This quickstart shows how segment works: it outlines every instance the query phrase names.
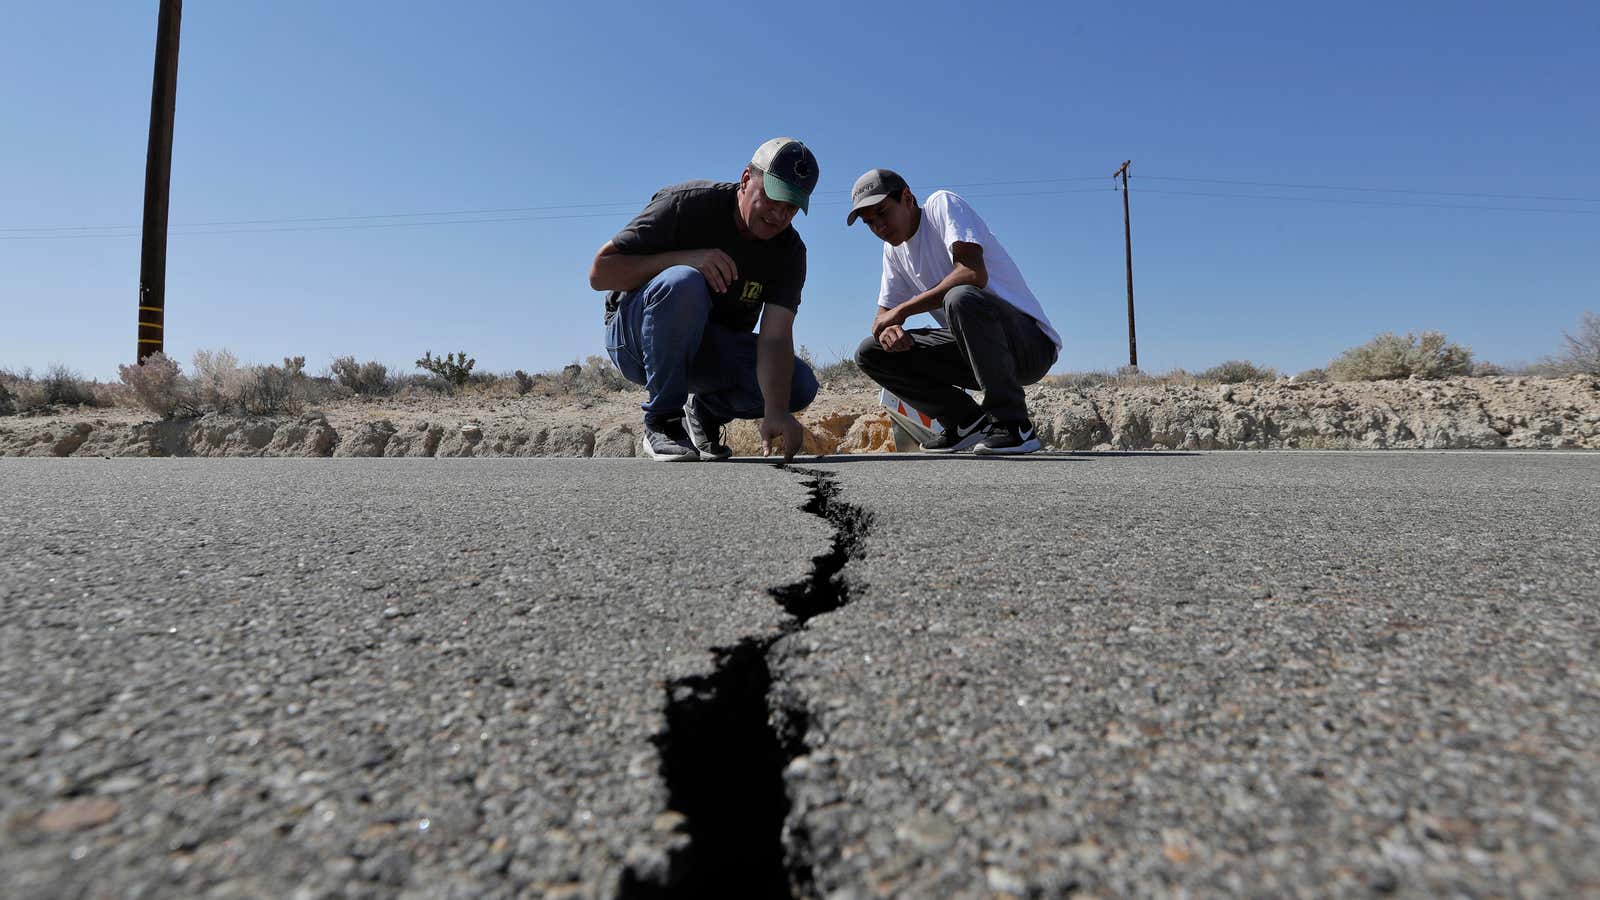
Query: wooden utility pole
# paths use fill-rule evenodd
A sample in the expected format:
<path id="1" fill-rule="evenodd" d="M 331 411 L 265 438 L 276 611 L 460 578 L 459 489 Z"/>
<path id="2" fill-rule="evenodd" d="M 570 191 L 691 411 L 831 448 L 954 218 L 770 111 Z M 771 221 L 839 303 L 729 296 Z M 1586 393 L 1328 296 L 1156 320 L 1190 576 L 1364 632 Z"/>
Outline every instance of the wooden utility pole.
<path id="1" fill-rule="evenodd" d="M 1114 182 L 1120 175 L 1121 181 L 1120 188 L 1123 196 L 1127 295 L 1129 358 L 1129 367 L 1137 368 L 1137 350 L 1134 307 L 1133 272 L 1131 257 L 1131 228 L 1129 215 L 1128 170 L 1132 160 L 1124 162 L 1113 176 Z"/>
<path id="2" fill-rule="evenodd" d="M 173 128 L 182 0 L 160 0 L 156 43 L 146 175 L 139 292 L 136 362 L 141 362 L 149 355 L 163 351 L 166 256 Z"/>

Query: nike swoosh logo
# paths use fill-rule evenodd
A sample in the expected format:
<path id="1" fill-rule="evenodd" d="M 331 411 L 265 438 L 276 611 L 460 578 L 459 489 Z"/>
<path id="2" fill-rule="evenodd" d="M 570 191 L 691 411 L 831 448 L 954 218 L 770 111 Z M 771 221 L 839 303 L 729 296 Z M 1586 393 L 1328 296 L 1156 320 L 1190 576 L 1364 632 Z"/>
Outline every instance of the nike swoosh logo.
<path id="1" fill-rule="evenodd" d="M 965 428 L 957 427 L 956 431 L 959 438 L 964 438 L 972 433 L 980 427 L 985 421 L 984 417 L 981 417 L 969 427 Z"/>
<path id="2" fill-rule="evenodd" d="M 1021 440 L 1025 442 L 1034 438 L 1034 432 L 1031 428 L 1030 430 L 1020 432 Z"/>

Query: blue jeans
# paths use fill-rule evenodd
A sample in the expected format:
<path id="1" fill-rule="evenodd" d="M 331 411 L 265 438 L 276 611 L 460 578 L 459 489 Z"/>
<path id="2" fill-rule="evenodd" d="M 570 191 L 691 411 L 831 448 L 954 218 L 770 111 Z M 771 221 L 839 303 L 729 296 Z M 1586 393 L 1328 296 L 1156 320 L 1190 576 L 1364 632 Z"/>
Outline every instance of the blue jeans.
<path id="1" fill-rule="evenodd" d="M 642 406 L 647 424 L 681 417 L 690 392 L 706 415 L 724 421 L 761 418 L 766 408 L 756 373 L 757 336 L 710 321 L 711 295 L 703 275 L 691 266 L 675 266 L 662 271 L 643 287 L 624 294 L 606 332 L 606 351 L 627 380 L 647 387 L 648 399 Z M 809 365 L 795 358 L 787 409 L 796 413 L 810 404 L 817 393 L 818 383 Z"/>

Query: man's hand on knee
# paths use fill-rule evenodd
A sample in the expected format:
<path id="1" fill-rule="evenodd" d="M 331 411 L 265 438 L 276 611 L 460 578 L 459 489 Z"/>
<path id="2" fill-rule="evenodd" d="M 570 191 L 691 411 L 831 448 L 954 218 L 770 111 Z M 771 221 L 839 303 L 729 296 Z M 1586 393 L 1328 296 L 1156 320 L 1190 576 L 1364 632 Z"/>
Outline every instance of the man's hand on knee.
<path id="1" fill-rule="evenodd" d="M 880 308 L 875 315 L 872 327 L 872 333 L 874 337 L 880 337 L 885 330 L 894 326 L 901 326 L 906 320 L 902 310 L 896 309 L 886 309 Z"/>
<path id="2" fill-rule="evenodd" d="M 912 348 L 914 342 L 901 325 L 891 325 L 882 330 L 878 335 L 878 342 L 883 349 L 890 352 L 902 352 Z"/>
<path id="3" fill-rule="evenodd" d="M 737 266 L 729 255 L 719 248 L 686 251 L 684 263 L 696 269 L 704 276 L 711 291 L 715 293 L 725 293 L 738 277 Z"/>

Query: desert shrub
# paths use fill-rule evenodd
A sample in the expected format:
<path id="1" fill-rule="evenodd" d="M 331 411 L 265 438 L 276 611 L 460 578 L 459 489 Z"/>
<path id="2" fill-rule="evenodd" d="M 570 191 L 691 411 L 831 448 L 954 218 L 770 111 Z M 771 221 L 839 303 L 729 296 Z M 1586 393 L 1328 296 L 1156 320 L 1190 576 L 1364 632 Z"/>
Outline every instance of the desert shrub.
<path id="1" fill-rule="evenodd" d="M 281 413 L 296 414 L 304 407 L 307 397 L 307 380 L 303 373 L 304 357 L 284 358 L 283 365 L 250 366 L 246 369 L 239 395 L 233 399 L 235 407 L 247 415 L 267 416 Z"/>
<path id="2" fill-rule="evenodd" d="M 97 380 L 92 380 L 90 386 L 95 398 L 94 405 L 98 407 L 132 406 L 133 400 L 130 390 L 120 382 L 101 382 Z"/>
<path id="3" fill-rule="evenodd" d="M 27 412 L 44 405 L 44 392 L 35 380 L 31 369 L 24 369 L 18 372 L 7 369 L 0 369 L 0 387 L 4 387 L 6 400 L 0 403 L 9 408 L 11 414 Z"/>
<path id="4" fill-rule="evenodd" d="M 1104 386 L 1119 387 L 1133 387 L 1155 385 L 1195 385 L 1200 379 L 1181 368 L 1175 368 L 1163 374 L 1154 375 L 1132 366 L 1121 366 L 1114 373 L 1103 370 L 1071 372 L 1048 375 L 1039 383 L 1058 387 L 1081 390 Z"/>
<path id="5" fill-rule="evenodd" d="M 590 355 L 584 360 L 579 377 L 579 381 L 597 393 L 612 393 L 636 389 L 635 385 L 628 381 L 606 356 Z"/>
<path id="6" fill-rule="evenodd" d="M 854 356 L 854 348 L 848 347 L 842 351 L 836 352 L 833 361 L 825 364 L 818 363 L 811 351 L 804 345 L 800 345 L 795 352 L 796 357 L 807 363 L 811 367 L 819 382 L 865 382 L 867 378 L 856 363 Z"/>
<path id="7" fill-rule="evenodd" d="M 512 374 L 516 381 L 519 396 L 523 396 L 530 392 L 534 386 L 534 378 L 523 370 L 519 369 Z"/>
<path id="8" fill-rule="evenodd" d="M 402 400 L 417 400 L 440 394 L 449 394 L 452 390 L 452 386 L 439 377 L 427 374 L 416 373 L 396 374 L 391 375 L 391 383 L 394 396 Z"/>
<path id="9" fill-rule="evenodd" d="M 416 361 L 416 366 L 437 376 L 449 384 L 454 391 L 460 391 L 471 380 L 471 372 L 477 360 L 467 358 L 464 352 L 452 353 L 440 358 L 431 357 L 431 350 L 426 350 L 424 357 Z"/>
<path id="10" fill-rule="evenodd" d="M 15 383 L 12 388 L 15 399 L 16 412 L 21 413 L 44 409 L 49 406 L 45 391 L 40 383 L 32 378 L 30 373 L 25 373 L 28 377 Z"/>
<path id="11" fill-rule="evenodd" d="M 866 377 L 852 355 L 846 354 L 827 364 L 813 368 L 819 382 L 845 382 L 864 381 Z"/>
<path id="12" fill-rule="evenodd" d="M 475 373 L 465 391 L 483 400 L 512 399 L 523 396 L 519 383 L 514 375 L 486 373 L 481 374 Z"/>
<path id="13" fill-rule="evenodd" d="M 1573 373 L 1557 364 L 1553 357 L 1547 357 L 1535 362 L 1513 362 L 1506 365 L 1504 374 L 1510 376 L 1533 377 L 1562 377 Z"/>
<path id="14" fill-rule="evenodd" d="M 1080 390 L 1095 387 L 1106 384 L 1114 380 L 1115 376 L 1107 372 L 1101 371 L 1084 371 L 1047 375 L 1041 382 L 1053 386 Z"/>
<path id="15" fill-rule="evenodd" d="M 853 351 L 848 351 L 837 355 L 833 362 L 820 364 L 813 353 L 805 344 L 796 347 L 794 353 L 796 358 L 806 363 L 813 371 L 820 382 L 858 380 L 865 377 L 854 360 Z"/>
<path id="16" fill-rule="evenodd" d="M 1555 371 L 1547 361 L 1543 361 L 1531 363 L 1523 360 L 1509 360 L 1503 362 L 1475 361 L 1471 364 L 1470 374 L 1475 377 L 1547 377 L 1558 376 L 1563 373 Z"/>
<path id="17" fill-rule="evenodd" d="M 604 356 L 589 356 L 579 364 L 569 364 L 562 368 L 562 382 L 567 390 L 590 396 L 597 394 L 614 394 L 634 387 L 634 383 L 622 377 L 622 373 Z"/>
<path id="18" fill-rule="evenodd" d="M 282 366 L 273 365 L 240 367 L 234 354 L 226 350 L 214 352 L 201 350 L 193 358 L 194 372 L 190 380 L 196 410 L 210 409 L 220 413 L 255 415 L 291 414 L 299 412 L 310 398 L 311 383 L 304 373 L 304 357 L 284 357 Z"/>
<path id="19" fill-rule="evenodd" d="M 191 386 L 198 407 L 224 412 L 236 406 L 236 398 L 242 397 L 246 374 L 240 367 L 236 356 L 226 349 L 217 351 L 197 350 L 192 358 Z"/>
<path id="20" fill-rule="evenodd" d="M 1576 334 L 1563 332 L 1564 346 L 1557 354 L 1543 362 L 1556 374 L 1600 374 L 1600 315 L 1587 311 L 1582 314 Z"/>
<path id="21" fill-rule="evenodd" d="M 1234 384 L 1248 382 L 1275 381 L 1279 376 L 1278 371 L 1271 367 L 1258 366 L 1246 360 L 1229 360 L 1202 372 L 1198 376 L 1199 380 L 1216 382 L 1224 384 Z"/>
<path id="22" fill-rule="evenodd" d="M 339 382 L 330 374 L 312 376 L 306 373 L 301 381 L 306 402 L 313 405 L 336 401 L 347 400 L 357 395 L 355 391 Z"/>
<path id="23" fill-rule="evenodd" d="M 12 415 L 24 409 L 18 396 L 19 384 L 24 381 L 23 376 L 6 368 L 0 368 L 0 415 Z"/>
<path id="24" fill-rule="evenodd" d="M 81 378 L 79 374 L 62 365 L 55 365 L 49 369 L 39 383 L 44 395 L 45 404 L 78 405 L 98 406 L 98 399 L 93 384 Z"/>
<path id="25" fill-rule="evenodd" d="M 180 411 L 192 411 L 194 403 L 190 389 L 179 364 L 162 353 L 155 353 L 145 358 L 142 363 L 131 365 L 120 365 L 118 369 L 121 381 L 131 389 L 138 404 L 147 410 L 163 417 L 169 417 Z"/>
<path id="26" fill-rule="evenodd" d="M 1328 365 L 1330 376 L 1337 381 L 1373 381 L 1411 378 L 1436 379 L 1468 374 L 1471 367 L 1471 349 L 1449 342 L 1441 332 L 1423 331 L 1420 335 L 1409 333 L 1402 337 L 1389 332 L 1381 333 L 1366 344 L 1347 350 Z"/>
<path id="27" fill-rule="evenodd" d="M 1294 376 L 1294 381 L 1304 383 L 1324 383 L 1330 380 L 1329 374 L 1327 370 L 1323 368 L 1313 368 L 1301 372 Z"/>
<path id="28" fill-rule="evenodd" d="M 581 362 L 568 363 L 559 372 L 553 371 L 532 376 L 533 389 L 548 397 L 571 395 L 590 397 L 627 390 L 635 387 L 625 379 L 608 358 L 592 354 Z"/>
<path id="29" fill-rule="evenodd" d="M 30 368 L 18 373 L 0 368 L 0 414 L 13 414 L 45 409 L 53 405 L 106 406 L 114 404 L 114 397 L 101 385 L 96 382 L 84 380 L 79 374 L 62 365 L 54 365 L 41 377 L 36 378 Z"/>
<path id="30" fill-rule="evenodd" d="M 390 393 L 392 389 L 386 365 L 376 361 L 358 363 L 353 356 L 337 357 L 330 366 L 333 378 L 341 385 L 360 395 L 369 396 L 378 396 Z"/>

